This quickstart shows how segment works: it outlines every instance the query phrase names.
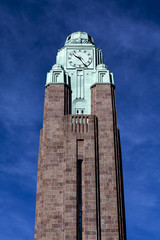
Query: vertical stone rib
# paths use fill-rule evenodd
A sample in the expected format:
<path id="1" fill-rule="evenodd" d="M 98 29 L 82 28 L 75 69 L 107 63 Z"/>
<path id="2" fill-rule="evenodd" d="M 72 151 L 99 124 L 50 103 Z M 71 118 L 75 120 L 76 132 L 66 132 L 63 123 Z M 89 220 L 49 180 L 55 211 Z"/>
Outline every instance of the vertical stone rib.
<path id="1" fill-rule="evenodd" d="M 121 240 L 125 240 L 126 238 L 126 232 L 125 215 L 124 196 L 123 184 L 123 180 L 122 161 L 120 144 L 120 140 L 119 131 L 117 127 L 117 118 L 116 107 L 115 94 L 115 90 L 113 86 L 111 89 L 112 102 L 113 114 L 114 138 L 114 142 L 115 154 L 115 167 L 117 183 L 117 198 L 118 214 L 119 232 L 119 239 Z"/>
<path id="2" fill-rule="evenodd" d="M 119 163 L 118 156 L 118 149 L 117 128 L 116 111 L 114 90 L 114 86 L 107 84 L 97 84 L 92 87 L 92 114 L 96 115 L 98 120 L 98 128 L 99 150 L 99 161 L 100 191 L 100 203 L 101 209 L 100 213 L 101 225 L 101 240 L 105 240 L 109 238 L 113 238 L 115 240 L 122 240 L 122 234 L 125 230 L 121 227 L 120 223 L 122 218 L 124 222 L 124 217 L 122 213 L 122 209 L 120 206 L 122 202 L 121 195 L 123 195 L 120 180 L 121 176 L 121 167 Z"/>

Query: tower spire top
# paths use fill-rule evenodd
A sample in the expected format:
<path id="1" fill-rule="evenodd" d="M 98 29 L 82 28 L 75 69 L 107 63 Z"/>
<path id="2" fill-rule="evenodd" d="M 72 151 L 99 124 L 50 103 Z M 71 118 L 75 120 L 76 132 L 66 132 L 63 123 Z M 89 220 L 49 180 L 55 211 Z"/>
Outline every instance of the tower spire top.
<path id="1" fill-rule="evenodd" d="M 94 46 L 94 41 L 93 39 L 88 33 L 79 31 L 77 32 L 75 32 L 68 36 L 66 40 L 65 45 L 68 44 L 85 44 L 89 43 L 87 44 L 93 44 Z"/>

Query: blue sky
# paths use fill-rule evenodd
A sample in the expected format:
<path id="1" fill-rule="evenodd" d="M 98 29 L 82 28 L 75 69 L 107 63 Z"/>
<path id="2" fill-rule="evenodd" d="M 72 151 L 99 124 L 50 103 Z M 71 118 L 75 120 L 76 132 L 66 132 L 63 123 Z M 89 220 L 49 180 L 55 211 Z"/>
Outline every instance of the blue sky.
<path id="1" fill-rule="evenodd" d="M 114 74 L 116 89 L 116 95 L 118 119 L 118 125 L 121 135 L 126 213 L 127 235 L 129 240 L 160 240 L 160 234 L 159 230 L 160 224 L 160 169 L 159 165 L 160 153 L 160 100 L 159 96 L 160 88 L 160 16 L 159 12 L 160 2 L 148 0 L 136 0 L 132 1 L 122 0 L 117 1 L 113 0 L 86 0 L 82 1 L 46 0 L 1 0 L 0 19 L 0 55 L 0 162 L 0 240 L 23 240 L 34 239 L 34 229 L 36 194 L 36 182 L 39 141 L 39 133 L 42 126 L 43 117 L 44 87 L 47 73 L 55 63 L 57 50 L 63 46 L 67 36 L 76 31 L 84 31 L 89 33 L 93 38 L 97 47 L 103 50 L 104 62 Z"/>

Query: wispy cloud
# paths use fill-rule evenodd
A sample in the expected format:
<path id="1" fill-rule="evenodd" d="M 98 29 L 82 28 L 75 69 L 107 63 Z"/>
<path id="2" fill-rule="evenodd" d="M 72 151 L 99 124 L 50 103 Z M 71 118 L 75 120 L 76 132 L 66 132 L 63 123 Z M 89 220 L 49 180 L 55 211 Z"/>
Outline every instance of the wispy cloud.
<path id="1" fill-rule="evenodd" d="M 159 232 L 158 227 L 160 222 L 158 213 L 160 209 L 159 201 L 160 193 L 158 186 L 160 179 L 159 160 L 160 102 L 159 94 L 160 88 L 159 77 L 160 73 L 159 66 L 160 40 L 158 2 L 144 1 L 99 1 L 95 0 L 73 1 L 58 0 L 52 1 L 38 0 L 10 1 L 6 0 L 2 4 L 0 15 L 2 31 L 0 41 L 1 47 L 0 52 L 1 56 L 0 61 L 1 70 L 0 75 L 0 121 L 1 125 L 0 132 L 0 142 L 1 150 L 0 154 L 1 206 L 1 213 L 0 217 L 1 229 L 0 238 L 7 240 L 13 239 L 17 240 L 21 239 L 26 240 L 33 238 L 34 226 L 36 175 L 39 138 L 39 131 L 42 126 L 44 89 L 46 73 L 56 61 L 57 50 L 62 47 L 67 36 L 75 31 L 86 31 L 94 38 L 96 46 L 102 49 L 105 63 L 114 74 L 115 78 L 118 115 L 118 124 L 121 134 L 123 161 L 128 235 L 130 240 L 150 239 L 159 240 Z"/>

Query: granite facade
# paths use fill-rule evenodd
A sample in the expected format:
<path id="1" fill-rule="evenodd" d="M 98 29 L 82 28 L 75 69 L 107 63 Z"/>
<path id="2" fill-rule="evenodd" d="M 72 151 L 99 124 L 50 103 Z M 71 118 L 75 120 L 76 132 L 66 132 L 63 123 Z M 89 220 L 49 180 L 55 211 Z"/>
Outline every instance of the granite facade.
<path id="1" fill-rule="evenodd" d="M 95 85 L 91 88 L 92 102 L 92 111 L 91 115 L 70 115 L 69 101 L 70 91 L 66 84 L 49 84 L 45 90 L 44 119 L 40 137 L 39 160 L 38 165 L 37 188 L 36 214 L 35 233 L 35 240 L 77 240 L 77 161 L 82 159 L 82 240 L 126 240 L 123 189 L 122 167 L 120 147 L 119 132 L 117 128 L 116 109 L 114 90 L 114 86 L 109 84 L 99 84 Z"/>

